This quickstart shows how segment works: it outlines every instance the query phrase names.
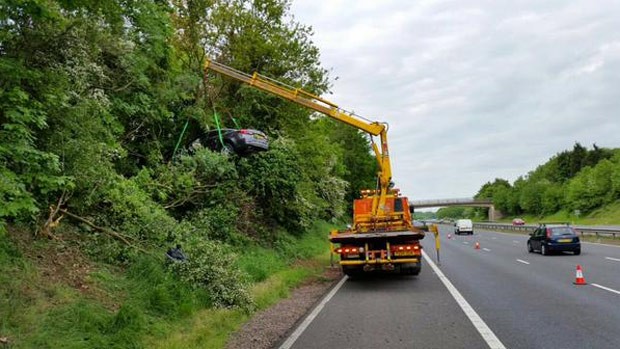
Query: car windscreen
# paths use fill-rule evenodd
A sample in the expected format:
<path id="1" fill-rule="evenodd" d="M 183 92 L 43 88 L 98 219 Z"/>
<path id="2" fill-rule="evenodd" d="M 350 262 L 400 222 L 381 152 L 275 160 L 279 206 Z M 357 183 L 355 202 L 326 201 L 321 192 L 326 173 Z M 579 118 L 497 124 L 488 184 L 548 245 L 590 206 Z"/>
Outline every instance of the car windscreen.
<path id="1" fill-rule="evenodd" d="M 575 231 L 570 227 L 553 227 L 555 228 L 551 228 L 552 236 L 564 236 L 568 235 L 573 236 L 571 235 L 576 235 Z"/>

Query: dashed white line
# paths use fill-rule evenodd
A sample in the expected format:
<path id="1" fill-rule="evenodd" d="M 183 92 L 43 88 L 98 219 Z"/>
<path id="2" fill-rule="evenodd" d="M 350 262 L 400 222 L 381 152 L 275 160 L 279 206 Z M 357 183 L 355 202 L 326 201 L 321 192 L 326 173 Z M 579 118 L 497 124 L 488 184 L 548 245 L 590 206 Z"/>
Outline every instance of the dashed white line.
<path id="1" fill-rule="evenodd" d="M 469 242 L 465 241 L 463 241 L 463 244 L 469 244 Z"/>
<path id="2" fill-rule="evenodd" d="M 519 241 L 513 240 L 513 243 L 519 243 Z"/>
<path id="3" fill-rule="evenodd" d="M 490 252 L 491 250 L 487 248 L 483 248 L 484 251 Z"/>
<path id="4" fill-rule="evenodd" d="M 503 344 L 471 306 L 443 273 L 428 256 L 425 251 L 422 251 L 423 257 L 451 294 L 456 301 L 491 349 L 503 349 L 507 348 Z"/>
<path id="5" fill-rule="evenodd" d="M 610 288 L 593 283 L 591 285 L 602 289 L 610 292 L 615 293 L 620 295 L 620 291 L 615 290 Z"/>
<path id="6" fill-rule="evenodd" d="M 347 276 L 344 276 L 339 282 L 312 311 L 281 346 L 280 345 L 279 349 L 289 349 L 304 331 L 316 317 L 319 313 L 324 307 L 327 302 L 332 298 L 341 287 L 347 279 Z"/>
<path id="7" fill-rule="evenodd" d="M 529 262 L 519 259 L 517 259 L 518 262 L 528 265 L 530 264 Z"/>
<path id="8" fill-rule="evenodd" d="M 609 257 L 605 257 L 605 259 L 615 261 L 620 262 L 620 259 Z"/>

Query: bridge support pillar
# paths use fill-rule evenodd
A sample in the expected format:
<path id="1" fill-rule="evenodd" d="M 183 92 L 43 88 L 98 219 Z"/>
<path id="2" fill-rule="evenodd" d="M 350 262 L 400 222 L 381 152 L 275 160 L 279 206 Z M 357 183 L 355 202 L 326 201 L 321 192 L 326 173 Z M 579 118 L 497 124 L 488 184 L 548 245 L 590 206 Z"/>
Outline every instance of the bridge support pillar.
<path id="1" fill-rule="evenodd" d="M 497 211 L 493 205 L 489 207 L 488 216 L 488 220 L 492 222 L 500 219 L 503 218 L 503 214 L 498 210 Z"/>

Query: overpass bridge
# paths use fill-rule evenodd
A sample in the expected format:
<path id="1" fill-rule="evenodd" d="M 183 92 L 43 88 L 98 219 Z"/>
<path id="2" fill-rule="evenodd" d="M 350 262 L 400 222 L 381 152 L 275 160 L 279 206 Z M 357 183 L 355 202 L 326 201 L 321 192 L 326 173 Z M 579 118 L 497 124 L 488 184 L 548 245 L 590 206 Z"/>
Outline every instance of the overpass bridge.
<path id="1" fill-rule="evenodd" d="M 443 199 L 425 200 L 409 201 L 410 206 L 410 210 L 413 212 L 415 208 L 445 207 L 450 206 L 484 207 L 489 208 L 489 221 L 494 221 L 502 216 L 500 212 L 496 210 L 492 201 L 487 199 L 461 198 L 454 198 L 450 199 Z"/>

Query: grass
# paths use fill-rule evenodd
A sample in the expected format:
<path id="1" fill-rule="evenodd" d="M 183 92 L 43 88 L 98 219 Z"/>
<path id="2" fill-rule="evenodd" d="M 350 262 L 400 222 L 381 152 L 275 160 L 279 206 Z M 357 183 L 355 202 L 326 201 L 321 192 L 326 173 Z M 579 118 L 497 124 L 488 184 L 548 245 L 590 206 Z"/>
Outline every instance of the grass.
<path id="1" fill-rule="evenodd" d="M 533 216 L 529 215 L 519 216 L 526 221 L 526 224 L 535 224 L 538 222 L 569 222 L 576 225 L 620 225 L 620 200 L 614 203 L 595 210 L 586 214 L 578 216 L 571 212 L 563 210 L 551 215 L 543 216 Z M 512 221 L 512 217 L 508 218 L 505 218 L 499 221 L 508 223 Z"/>
<path id="2" fill-rule="evenodd" d="M 620 225 L 620 200 L 614 203 L 603 207 L 581 216 L 577 216 L 570 212 L 566 211 L 560 211 L 554 214 L 545 216 L 521 216 L 526 222 L 526 224 L 535 224 L 539 222 L 568 222 L 574 225 L 590 225 L 594 226 L 599 225 Z M 620 238 L 614 238 L 610 236 L 598 235 L 600 236 L 590 235 L 583 235 L 580 240 L 587 242 L 620 245 Z M 510 223 L 513 218 L 504 218 L 500 222 Z M 525 234 L 524 232 L 510 231 L 519 234 Z"/>
<path id="3" fill-rule="evenodd" d="M 56 247 L 65 250 L 52 241 L 18 244 L 5 233 L 0 233 L 0 324 L 0 337 L 8 337 L 10 344 L 4 347 L 16 348 L 223 348 L 229 336 L 251 317 L 251 313 L 238 309 L 213 309 L 207 291 L 192 289 L 176 280 L 166 269 L 161 260 L 148 256 L 139 259 L 126 269 L 91 262 L 83 287 L 68 284 L 65 280 L 48 276 L 49 268 L 36 256 L 44 256 L 43 260 L 50 263 L 62 262 L 61 258 L 56 259 Z M 290 238 L 279 241 L 275 250 L 253 245 L 237 251 L 239 267 L 246 273 L 251 286 L 250 290 L 258 311 L 264 309 L 288 295 L 291 289 L 309 279 L 318 277 L 329 262 L 327 234 L 332 226 L 325 223 L 317 223 L 310 232 L 299 238 Z M 28 248 L 27 255 L 19 251 Z"/>
<path id="4" fill-rule="evenodd" d="M 290 239 L 280 244 L 278 249 L 271 250 L 255 246 L 250 247 L 246 252 L 240 255 L 239 264 L 248 274 L 252 280 L 259 280 L 254 283 L 251 289 L 251 293 L 256 305 L 256 311 L 263 310 L 289 295 L 291 289 L 312 278 L 318 278 L 329 263 L 329 256 L 328 243 L 326 237 L 327 233 L 332 226 L 325 223 L 319 223 L 313 227 L 309 233 L 298 239 Z M 176 324 L 174 328 L 167 333 L 147 339 L 146 346 L 150 348 L 168 349 L 195 348 L 223 348 L 229 336 L 237 330 L 249 319 L 251 315 L 239 309 L 206 309 L 198 312 L 187 321 Z"/>

